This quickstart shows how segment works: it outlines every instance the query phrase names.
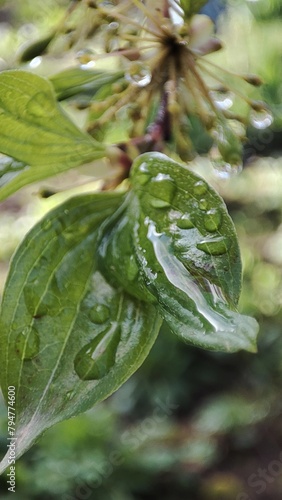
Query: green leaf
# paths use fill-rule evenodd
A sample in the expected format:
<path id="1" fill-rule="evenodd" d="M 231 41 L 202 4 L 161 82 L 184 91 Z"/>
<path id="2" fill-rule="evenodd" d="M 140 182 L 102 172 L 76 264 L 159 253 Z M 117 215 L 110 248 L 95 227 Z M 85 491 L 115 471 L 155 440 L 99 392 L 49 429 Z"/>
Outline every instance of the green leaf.
<path id="1" fill-rule="evenodd" d="M 235 230 L 222 199 L 205 181 L 186 168 L 158 153 L 147 153 L 136 159 L 131 172 L 133 191 L 127 201 L 122 219 L 115 220 L 115 216 L 109 220 L 107 230 L 100 248 L 101 260 L 104 264 L 105 273 L 110 269 L 109 279 L 114 283 L 120 283 L 129 293 L 148 302 L 156 303 L 162 315 L 173 331 L 188 343 L 209 349 L 231 352 L 243 349 L 254 351 L 258 326 L 255 320 L 239 314 L 236 309 L 241 286 L 241 265 L 239 249 Z"/>
<path id="2" fill-rule="evenodd" d="M 123 76 L 123 72 L 109 72 L 94 70 L 88 70 L 78 67 L 67 69 L 52 76 L 50 79 L 59 100 L 63 100 L 81 93 L 93 95 L 101 88 L 105 85 L 114 83 Z"/>
<path id="3" fill-rule="evenodd" d="M 46 178 L 95 159 L 105 156 L 105 147 L 78 129 L 64 113 L 56 101 L 54 91 L 51 84 L 45 79 L 30 73 L 16 70 L 1 72 L 0 77 L 0 117 L 1 121 L 0 140 L 0 151 L 24 164 L 22 169 L 16 176 L 5 178 L 6 184 L 0 188 L 0 201 L 4 199 L 20 188 L 29 183 Z"/>
<path id="4" fill-rule="evenodd" d="M 43 431 L 55 423 L 83 412 L 111 394 L 137 369 L 146 357 L 156 338 L 161 322 L 160 316 L 154 307 L 130 297 L 124 292 L 109 285 L 98 270 L 95 256 L 102 226 L 107 217 L 119 209 L 123 196 L 119 194 L 90 194 L 71 199 L 45 216 L 30 232 L 20 246 L 13 259 L 3 298 L 0 322 L 0 345 L 1 385 L 6 401 L 9 386 L 16 386 L 17 444 L 17 457 L 21 456 Z M 7 467 L 7 456 L 0 467 L 2 471 Z"/>

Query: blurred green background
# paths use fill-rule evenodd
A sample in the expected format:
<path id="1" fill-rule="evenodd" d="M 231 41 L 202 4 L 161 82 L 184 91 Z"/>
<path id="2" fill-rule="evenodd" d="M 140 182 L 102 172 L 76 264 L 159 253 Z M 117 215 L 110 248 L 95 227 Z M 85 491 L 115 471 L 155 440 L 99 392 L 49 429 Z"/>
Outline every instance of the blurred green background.
<path id="1" fill-rule="evenodd" d="M 246 147 L 246 164 L 242 174 L 227 180 L 216 179 L 206 160 L 196 169 L 215 185 L 225 199 L 239 235 L 244 271 L 244 278 L 240 307 L 242 312 L 255 316 L 260 324 L 258 355 L 243 353 L 228 355 L 205 352 L 183 345 L 164 326 L 148 359 L 135 375 L 113 396 L 87 413 L 50 429 L 41 439 L 17 464 L 17 488 L 13 498 L 17 500 L 159 500 L 280 500 L 282 492 L 282 405 L 281 392 L 282 370 L 282 187 L 282 46 L 281 41 L 282 19 L 282 0 L 230 1 L 230 8 L 220 27 L 220 34 L 227 48 L 218 60 L 227 67 L 237 71 L 258 73 L 266 82 L 262 89 L 263 97 L 271 106 L 275 119 L 271 128 L 263 131 L 249 130 L 249 142 Z M 61 201 L 61 194 L 45 200 L 38 195 L 39 189 L 78 185 L 88 178 L 78 170 L 59 179 L 23 189 L 0 206 L 0 293 L 3 288 L 10 257 L 28 229 L 48 210 Z M 66 1 L 52 0 L 0 1 L 0 69 L 15 67 L 17 50 L 25 43 L 47 33 L 50 27 L 61 18 Z M 7 411 L 0 399 L 0 452 L 4 455 L 6 448 Z M 3 500 L 10 498 L 7 488 L 6 479 L 3 475 L 0 479 L 0 495 Z M 38 68 L 38 72 L 54 73 L 61 63 L 54 58 L 51 68 Z"/>

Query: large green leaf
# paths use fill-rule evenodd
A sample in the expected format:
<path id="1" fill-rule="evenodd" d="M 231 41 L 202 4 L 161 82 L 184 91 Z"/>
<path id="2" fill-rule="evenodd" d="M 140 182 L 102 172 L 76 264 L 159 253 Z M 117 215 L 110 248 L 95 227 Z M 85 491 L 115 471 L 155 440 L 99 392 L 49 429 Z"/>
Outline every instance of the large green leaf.
<path id="1" fill-rule="evenodd" d="M 231 352 L 243 349 L 254 351 L 258 325 L 254 319 L 239 314 L 236 310 L 241 284 L 241 265 L 239 249 L 235 230 L 222 199 L 205 181 L 187 169 L 159 153 L 146 153 L 136 160 L 131 172 L 133 191 L 130 195 L 122 217 L 116 220 L 114 215 L 110 220 L 100 249 L 101 259 L 105 272 L 110 269 L 109 278 L 114 283 L 120 283 L 130 293 L 139 298 L 156 304 L 172 330 L 187 342 L 200 347 Z"/>
<path id="2" fill-rule="evenodd" d="M 0 346 L 1 386 L 6 400 L 9 386 L 16 386 L 17 444 L 17 457 L 21 455 L 43 431 L 55 423 L 83 412 L 115 391 L 143 362 L 154 342 L 161 323 L 160 316 L 154 307 L 130 297 L 124 292 L 109 285 L 97 269 L 95 254 L 103 222 L 109 215 L 118 210 L 122 199 L 120 194 L 92 194 L 73 198 L 51 212 L 32 229 L 20 246 L 13 259 L 3 298 L 0 322 Z M 3 460 L 0 470 L 4 470 L 7 465 L 7 457 Z"/>
<path id="3" fill-rule="evenodd" d="M 80 67 L 67 69 L 52 76 L 50 80 L 53 85 L 59 100 L 67 99 L 78 94 L 86 94 L 93 95 L 104 86 L 115 82 L 123 76 L 123 72 L 109 72 L 94 70 L 84 69 Z"/>
<path id="4" fill-rule="evenodd" d="M 2 177 L 0 192 L 0 201 L 28 183 L 34 182 L 56 174 L 90 161 L 105 156 L 105 147 L 77 128 L 65 114 L 56 101 L 54 90 L 50 82 L 43 78 L 27 72 L 14 70 L 2 72 L 0 76 L 0 152 L 1 152 L 23 163 L 22 170 L 18 170 L 16 175 Z"/>

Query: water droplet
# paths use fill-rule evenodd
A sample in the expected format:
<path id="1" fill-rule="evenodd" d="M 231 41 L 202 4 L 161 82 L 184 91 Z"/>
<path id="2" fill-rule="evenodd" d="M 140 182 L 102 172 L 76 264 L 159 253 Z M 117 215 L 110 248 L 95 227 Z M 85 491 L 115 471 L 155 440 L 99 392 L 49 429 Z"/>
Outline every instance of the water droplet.
<path id="1" fill-rule="evenodd" d="M 52 286 L 53 290 L 48 289 L 47 291 L 41 288 L 40 283 L 40 274 L 41 270 L 39 265 L 38 269 L 34 267 L 33 271 L 39 277 L 28 283 L 27 283 L 23 291 L 24 294 L 25 304 L 28 311 L 32 316 L 40 317 L 45 315 L 54 316 L 58 315 L 62 310 L 61 303 L 59 298 L 60 294 L 53 279 L 51 282 L 50 286 Z M 48 264 L 48 260 L 44 266 L 46 267 Z"/>
<path id="2" fill-rule="evenodd" d="M 145 87 L 151 82 L 152 76 L 150 69 L 146 66 L 139 62 L 133 62 L 129 67 L 125 75 L 126 80 L 133 84 L 138 86 L 141 87 Z"/>
<path id="3" fill-rule="evenodd" d="M 41 229 L 44 231 L 46 231 L 50 229 L 52 225 L 52 223 L 50 219 L 46 219 L 42 221 L 41 225 Z"/>
<path id="4" fill-rule="evenodd" d="M 234 97 L 232 93 L 233 92 L 225 91 L 210 91 L 210 96 L 214 102 L 214 103 L 218 109 L 225 110 L 229 109 L 233 104 L 233 101 Z"/>
<path id="5" fill-rule="evenodd" d="M 74 395 L 75 395 L 75 391 L 71 390 L 66 393 L 66 398 L 68 401 L 72 399 L 73 399 Z"/>
<path id="6" fill-rule="evenodd" d="M 97 304 L 97 305 L 93 307 L 90 311 L 89 317 L 92 322 L 98 324 L 102 324 L 108 320 L 110 316 L 110 311 L 108 307 L 102 304 Z"/>
<path id="7" fill-rule="evenodd" d="M 93 61 L 93 57 L 95 56 L 95 52 L 91 49 L 85 48 L 86 49 L 79 50 L 76 54 L 76 58 L 80 63 L 82 65 L 87 65 L 88 63 Z"/>
<path id="8" fill-rule="evenodd" d="M 42 58 L 41 56 L 37 56 L 35 57 L 30 61 L 29 66 L 34 69 L 35 68 L 39 67 L 42 62 Z"/>
<path id="9" fill-rule="evenodd" d="M 39 353 L 40 341 L 38 333 L 33 327 L 25 327 L 17 336 L 15 342 L 15 347 L 17 355 L 23 360 L 31 360 Z"/>
<path id="10" fill-rule="evenodd" d="M 203 251 L 208 254 L 213 255 L 221 255 L 226 253 L 230 247 L 231 245 L 231 240 L 228 238 L 224 236 L 212 239 L 207 239 L 203 240 L 197 244 L 197 248 L 202 251 Z"/>
<path id="11" fill-rule="evenodd" d="M 205 214 L 204 221 L 204 225 L 207 231 L 212 232 L 214 232 L 218 230 L 221 224 L 222 220 L 222 216 L 219 210 L 215 209 L 211 209 Z"/>
<path id="12" fill-rule="evenodd" d="M 216 177 L 217 177 L 221 179 L 228 179 L 241 173 L 243 168 L 243 167 L 242 163 L 232 164 L 226 162 L 220 158 L 212 158 L 211 160 Z"/>
<path id="13" fill-rule="evenodd" d="M 129 280 L 130 281 L 134 281 L 138 274 L 139 269 L 135 258 L 133 255 L 131 255 L 128 262 L 127 271 L 127 277 Z"/>
<path id="14" fill-rule="evenodd" d="M 207 210 L 208 206 L 208 201 L 206 199 L 202 198 L 201 200 L 200 198 L 199 205 L 200 210 L 204 210 L 203 211 Z"/>
<path id="15" fill-rule="evenodd" d="M 143 174 L 139 174 L 138 179 L 139 184 L 143 186 L 144 185 L 148 183 L 150 181 L 151 177 L 149 174 L 145 174 L 145 173 Z"/>
<path id="16" fill-rule="evenodd" d="M 40 117 L 52 116 L 56 111 L 55 103 L 46 92 L 38 92 L 35 96 L 31 98 L 27 105 L 27 109 L 26 107 L 27 114 L 37 117 L 42 118 Z"/>
<path id="17" fill-rule="evenodd" d="M 194 186 L 193 191 L 195 195 L 202 195 L 206 193 L 208 189 L 207 184 L 203 181 L 199 180 L 201 181 L 196 182 Z"/>
<path id="18" fill-rule="evenodd" d="M 192 300 L 200 314 L 214 327 L 216 331 L 221 330 L 225 330 L 228 325 L 221 314 L 212 309 L 206 299 L 201 288 L 183 264 L 174 254 L 168 251 L 169 239 L 164 233 L 157 233 L 156 229 L 153 223 L 151 223 L 148 232 L 148 236 L 154 247 L 155 254 L 159 263 L 163 269 L 164 274 L 170 283 L 176 288 L 184 292 L 188 299 L 187 305 Z"/>
<path id="19" fill-rule="evenodd" d="M 222 179 L 228 179 L 242 172 L 243 167 L 242 164 L 232 165 L 231 165 L 227 163 L 222 163 L 221 166 L 218 166 L 214 168 L 214 173 L 215 171 L 216 176 Z"/>
<path id="20" fill-rule="evenodd" d="M 189 215 L 184 214 L 177 222 L 177 226 L 181 229 L 190 229 L 194 227 L 194 225 Z"/>
<path id="21" fill-rule="evenodd" d="M 74 363 L 75 370 L 78 376 L 83 380 L 98 380 L 106 376 L 115 363 L 116 354 L 120 338 L 120 328 L 115 322 L 110 328 L 101 333 L 93 340 L 81 349 L 75 358 Z"/>
<path id="22" fill-rule="evenodd" d="M 267 128 L 272 125 L 273 121 L 273 116 L 268 110 L 264 110 L 258 111 L 252 110 L 250 116 L 250 121 L 253 126 L 258 129 L 263 129 Z"/>
<path id="23" fill-rule="evenodd" d="M 89 228 L 87 224 L 81 224 L 78 226 L 68 226 L 61 232 L 61 236 L 65 239 L 67 243 L 71 243 L 75 240 L 84 235 L 88 232 Z"/>
<path id="24" fill-rule="evenodd" d="M 143 173 L 149 173 L 149 170 L 146 162 L 143 162 L 139 167 L 139 171 Z"/>
<path id="25" fill-rule="evenodd" d="M 170 206 L 173 200 L 176 190 L 176 186 L 172 178 L 168 175 L 159 173 L 157 176 L 151 179 L 151 183 L 148 190 L 149 194 L 153 197 L 150 201 L 151 206 L 155 208 L 165 208 Z"/>
<path id="26" fill-rule="evenodd" d="M 107 31 L 111 33 L 113 33 L 117 32 L 117 31 L 119 27 L 119 23 L 115 21 L 110 22 L 107 26 Z"/>

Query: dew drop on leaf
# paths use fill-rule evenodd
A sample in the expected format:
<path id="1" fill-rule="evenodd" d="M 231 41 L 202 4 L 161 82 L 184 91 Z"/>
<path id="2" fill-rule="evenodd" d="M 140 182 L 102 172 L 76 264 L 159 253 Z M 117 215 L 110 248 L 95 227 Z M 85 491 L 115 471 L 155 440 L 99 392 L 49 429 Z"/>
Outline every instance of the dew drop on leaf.
<path id="1" fill-rule="evenodd" d="M 176 186 L 174 182 L 169 175 L 160 173 L 152 179 L 151 178 L 151 183 L 148 189 L 149 194 L 153 197 L 150 202 L 151 206 L 155 208 L 162 208 L 169 207 L 172 202 L 176 192 Z"/>
<path id="2" fill-rule="evenodd" d="M 43 92 L 38 92 L 35 96 L 31 98 L 29 102 L 27 104 L 27 113 L 30 115 L 41 118 L 47 116 L 51 116 L 56 112 L 56 108 L 54 103 L 50 98 L 48 95 Z"/>
<path id="3" fill-rule="evenodd" d="M 194 227 L 194 225 L 189 215 L 184 214 L 177 222 L 177 226 L 181 229 L 190 229 Z"/>
<path id="4" fill-rule="evenodd" d="M 139 269 L 135 257 L 132 255 L 131 255 L 128 262 L 127 273 L 127 277 L 129 280 L 130 281 L 134 281 L 138 274 Z"/>
<path id="5" fill-rule="evenodd" d="M 17 355 L 23 360 L 31 360 L 39 353 L 40 341 L 38 333 L 33 327 L 25 327 L 17 336 L 15 342 L 15 347 Z"/>
<path id="6" fill-rule="evenodd" d="M 67 400 L 71 400 L 74 396 L 75 395 L 75 391 L 71 390 L 66 393 L 66 398 Z"/>
<path id="7" fill-rule="evenodd" d="M 93 307 L 90 311 L 89 317 L 92 322 L 98 324 L 102 324 L 106 322 L 109 319 L 110 315 L 110 311 L 108 307 L 103 304 L 97 304 L 97 305 Z"/>
<path id="8" fill-rule="evenodd" d="M 42 222 L 41 227 L 43 231 L 48 231 L 51 227 L 52 223 L 51 220 L 46 219 Z"/>
<path id="9" fill-rule="evenodd" d="M 204 225 L 206 230 L 210 232 L 213 232 L 218 230 L 221 224 L 222 220 L 222 216 L 220 212 L 216 209 L 211 209 L 205 214 L 204 221 Z"/>
<path id="10" fill-rule="evenodd" d="M 205 239 L 198 243 L 197 246 L 198 249 L 210 255 L 221 255 L 226 253 L 230 247 L 231 245 L 231 241 L 229 238 L 225 237 L 220 237 L 216 238 L 210 239 Z"/>
<path id="11" fill-rule="evenodd" d="M 208 188 L 207 189 L 207 184 L 203 181 L 197 181 L 194 186 L 193 191 L 195 195 L 202 195 L 206 193 Z"/>
<path id="12" fill-rule="evenodd" d="M 143 173 L 145 174 L 140 174 L 138 177 L 138 181 L 141 186 L 145 185 L 150 181 L 151 177 L 150 175 Z"/>
<path id="13" fill-rule="evenodd" d="M 258 129 L 265 129 L 272 125 L 273 121 L 273 116 L 269 111 L 265 110 L 258 111 L 252 110 L 252 111 L 250 115 L 250 121 L 253 126 Z"/>
<path id="14" fill-rule="evenodd" d="M 143 162 L 139 167 L 138 171 L 139 171 L 143 173 L 147 173 L 146 174 L 150 175 L 150 178 L 151 177 L 147 163 L 145 162 Z M 139 174 L 136 175 L 139 176 Z"/>
<path id="15" fill-rule="evenodd" d="M 82 380 L 98 380 L 106 376 L 115 363 L 116 355 L 121 333 L 119 325 L 115 323 L 110 326 L 110 327 L 100 334 L 93 340 L 83 347 L 76 356 L 74 362 L 74 367 L 77 374 Z"/>
<path id="16" fill-rule="evenodd" d="M 199 202 L 199 206 L 200 210 L 204 211 L 207 210 L 208 206 L 208 202 L 207 200 L 203 198 L 203 200 L 202 198 Z"/>

